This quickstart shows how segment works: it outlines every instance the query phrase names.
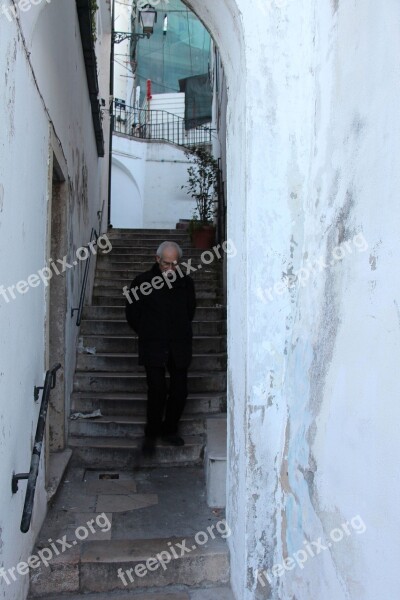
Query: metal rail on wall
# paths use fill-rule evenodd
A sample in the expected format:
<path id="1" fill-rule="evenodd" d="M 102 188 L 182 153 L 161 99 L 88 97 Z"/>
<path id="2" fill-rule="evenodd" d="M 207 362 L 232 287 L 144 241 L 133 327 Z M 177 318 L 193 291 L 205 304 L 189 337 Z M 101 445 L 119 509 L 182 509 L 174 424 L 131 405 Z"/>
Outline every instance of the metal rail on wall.
<path id="1" fill-rule="evenodd" d="M 30 469 L 29 473 L 12 474 L 12 493 L 15 494 L 19 490 L 18 484 L 20 480 L 28 479 L 28 481 L 23 512 L 20 529 L 23 534 L 29 531 L 33 510 L 34 499 L 39 469 L 41 452 L 42 448 L 51 389 L 55 388 L 57 371 L 61 368 L 61 364 L 57 363 L 50 369 L 46 373 L 44 387 L 35 387 L 35 399 L 38 399 L 39 391 L 43 390 L 42 398 L 35 438 L 31 459 Z"/>
<path id="2" fill-rule="evenodd" d="M 75 312 L 78 312 L 76 323 L 77 326 L 80 326 L 81 322 L 82 315 L 85 296 L 88 277 L 89 272 L 92 253 L 90 252 L 87 259 L 86 258 L 85 269 L 82 284 L 79 303 L 78 307 L 71 309 L 71 318 Z M 96 244 L 99 237 L 94 227 L 92 229 L 89 244 L 86 245 L 89 250 L 91 247 L 91 242 L 96 239 Z"/>

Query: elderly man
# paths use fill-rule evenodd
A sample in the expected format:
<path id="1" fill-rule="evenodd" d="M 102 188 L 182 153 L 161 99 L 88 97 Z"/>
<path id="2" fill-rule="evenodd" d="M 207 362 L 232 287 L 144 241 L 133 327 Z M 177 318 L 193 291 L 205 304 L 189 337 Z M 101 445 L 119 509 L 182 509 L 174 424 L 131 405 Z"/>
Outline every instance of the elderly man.
<path id="1" fill-rule="evenodd" d="M 184 408 L 187 396 L 187 371 L 192 358 L 192 322 L 196 306 L 194 284 L 191 277 L 183 273 L 179 266 L 179 262 L 182 257 L 182 249 L 174 242 L 165 241 L 158 248 L 155 263 L 150 270 L 138 275 L 133 281 L 129 290 L 124 288 L 126 299 L 126 317 L 129 324 L 139 336 L 139 364 L 145 367 L 147 379 L 147 419 L 143 452 L 150 455 L 154 452 L 157 437 L 161 436 L 163 440 L 175 446 L 184 446 L 184 441 L 178 434 L 178 424 Z M 165 367 L 168 369 L 170 377 L 169 395 L 167 395 Z"/>

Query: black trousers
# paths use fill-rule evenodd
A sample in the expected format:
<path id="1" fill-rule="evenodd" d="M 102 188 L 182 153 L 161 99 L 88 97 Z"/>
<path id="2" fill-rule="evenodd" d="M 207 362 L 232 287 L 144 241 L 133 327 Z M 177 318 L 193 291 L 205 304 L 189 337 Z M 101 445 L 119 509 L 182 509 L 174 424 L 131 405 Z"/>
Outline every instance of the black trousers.
<path id="1" fill-rule="evenodd" d="M 170 377 L 169 393 L 167 393 L 165 370 L 165 366 L 159 367 L 145 366 L 148 390 L 147 409 L 147 421 L 145 429 L 145 433 L 146 437 L 156 437 L 160 435 L 175 435 L 178 430 L 178 424 L 184 409 L 187 397 L 187 368 L 177 368 L 170 353 L 168 360 L 167 367 Z"/>

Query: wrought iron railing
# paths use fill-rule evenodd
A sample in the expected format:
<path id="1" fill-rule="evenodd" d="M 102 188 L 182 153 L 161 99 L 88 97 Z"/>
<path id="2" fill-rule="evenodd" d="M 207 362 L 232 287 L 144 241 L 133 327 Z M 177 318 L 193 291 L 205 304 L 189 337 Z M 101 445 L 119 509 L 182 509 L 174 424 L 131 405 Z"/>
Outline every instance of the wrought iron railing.
<path id="1" fill-rule="evenodd" d="M 191 123 L 187 122 L 184 118 L 164 110 L 150 110 L 146 108 L 138 109 L 128 106 L 120 102 L 114 102 L 114 124 L 113 128 L 115 132 L 125 134 L 135 138 L 158 141 L 163 141 L 187 147 L 202 145 L 211 145 L 215 130 L 204 125 L 191 127 Z"/>
<path id="2" fill-rule="evenodd" d="M 79 303 L 78 307 L 71 308 L 71 317 L 73 317 L 74 313 L 77 312 L 77 316 L 76 325 L 80 326 L 81 322 L 84 303 L 89 272 L 90 267 L 91 257 L 93 252 L 89 252 L 88 257 L 86 260 L 84 274 L 82 283 L 80 296 Z M 97 244 L 98 235 L 95 229 L 96 228 L 92 228 L 90 237 L 90 241 L 87 245 L 87 249 L 91 249 L 92 243 L 94 239 Z"/>
<path id="3" fill-rule="evenodd" d="M 35 387 L 35 399 L 38 398 L 39 390 L 43 390 L 41 405 L 40 410 L 32 453 L 30 469 L 29 473 L 12 474 L 12 493 L 15 494 L 18 490 L 18 482 L 27 478 L 28 481 L 23 512 L 20 529 L 22 533 L 27 533 L 30 526 L 33 510 L 34 499 L 39 469 L 41 452 L 43 444 L 50 394 L 51 389 L 55 388 L 57 371 L 62 367 L 59 363 L 46 372 L 45 382 L 43 387 Z"/>

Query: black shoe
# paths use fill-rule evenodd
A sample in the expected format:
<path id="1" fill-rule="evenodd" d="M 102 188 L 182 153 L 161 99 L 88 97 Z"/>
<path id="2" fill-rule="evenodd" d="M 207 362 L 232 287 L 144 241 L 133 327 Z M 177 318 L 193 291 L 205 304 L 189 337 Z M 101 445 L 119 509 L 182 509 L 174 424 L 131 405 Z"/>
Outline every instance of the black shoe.
<path id="1" fill-rule="evenodd" d="M 145 438 L 142 445 L 142 454 L 149 457 L 153 456 L 155 452 L 156 448 L 156 438 L 152 437 L 145 437 Z"/>
<path id="2" fill-rule="evenodd" d="M 185 442 L 184 441 L 180 436 L 173 434 L 171 435 L 164 435 L 162 438 L 163 441 L 171 445 L 176 446 L 184 446 Z"/>

